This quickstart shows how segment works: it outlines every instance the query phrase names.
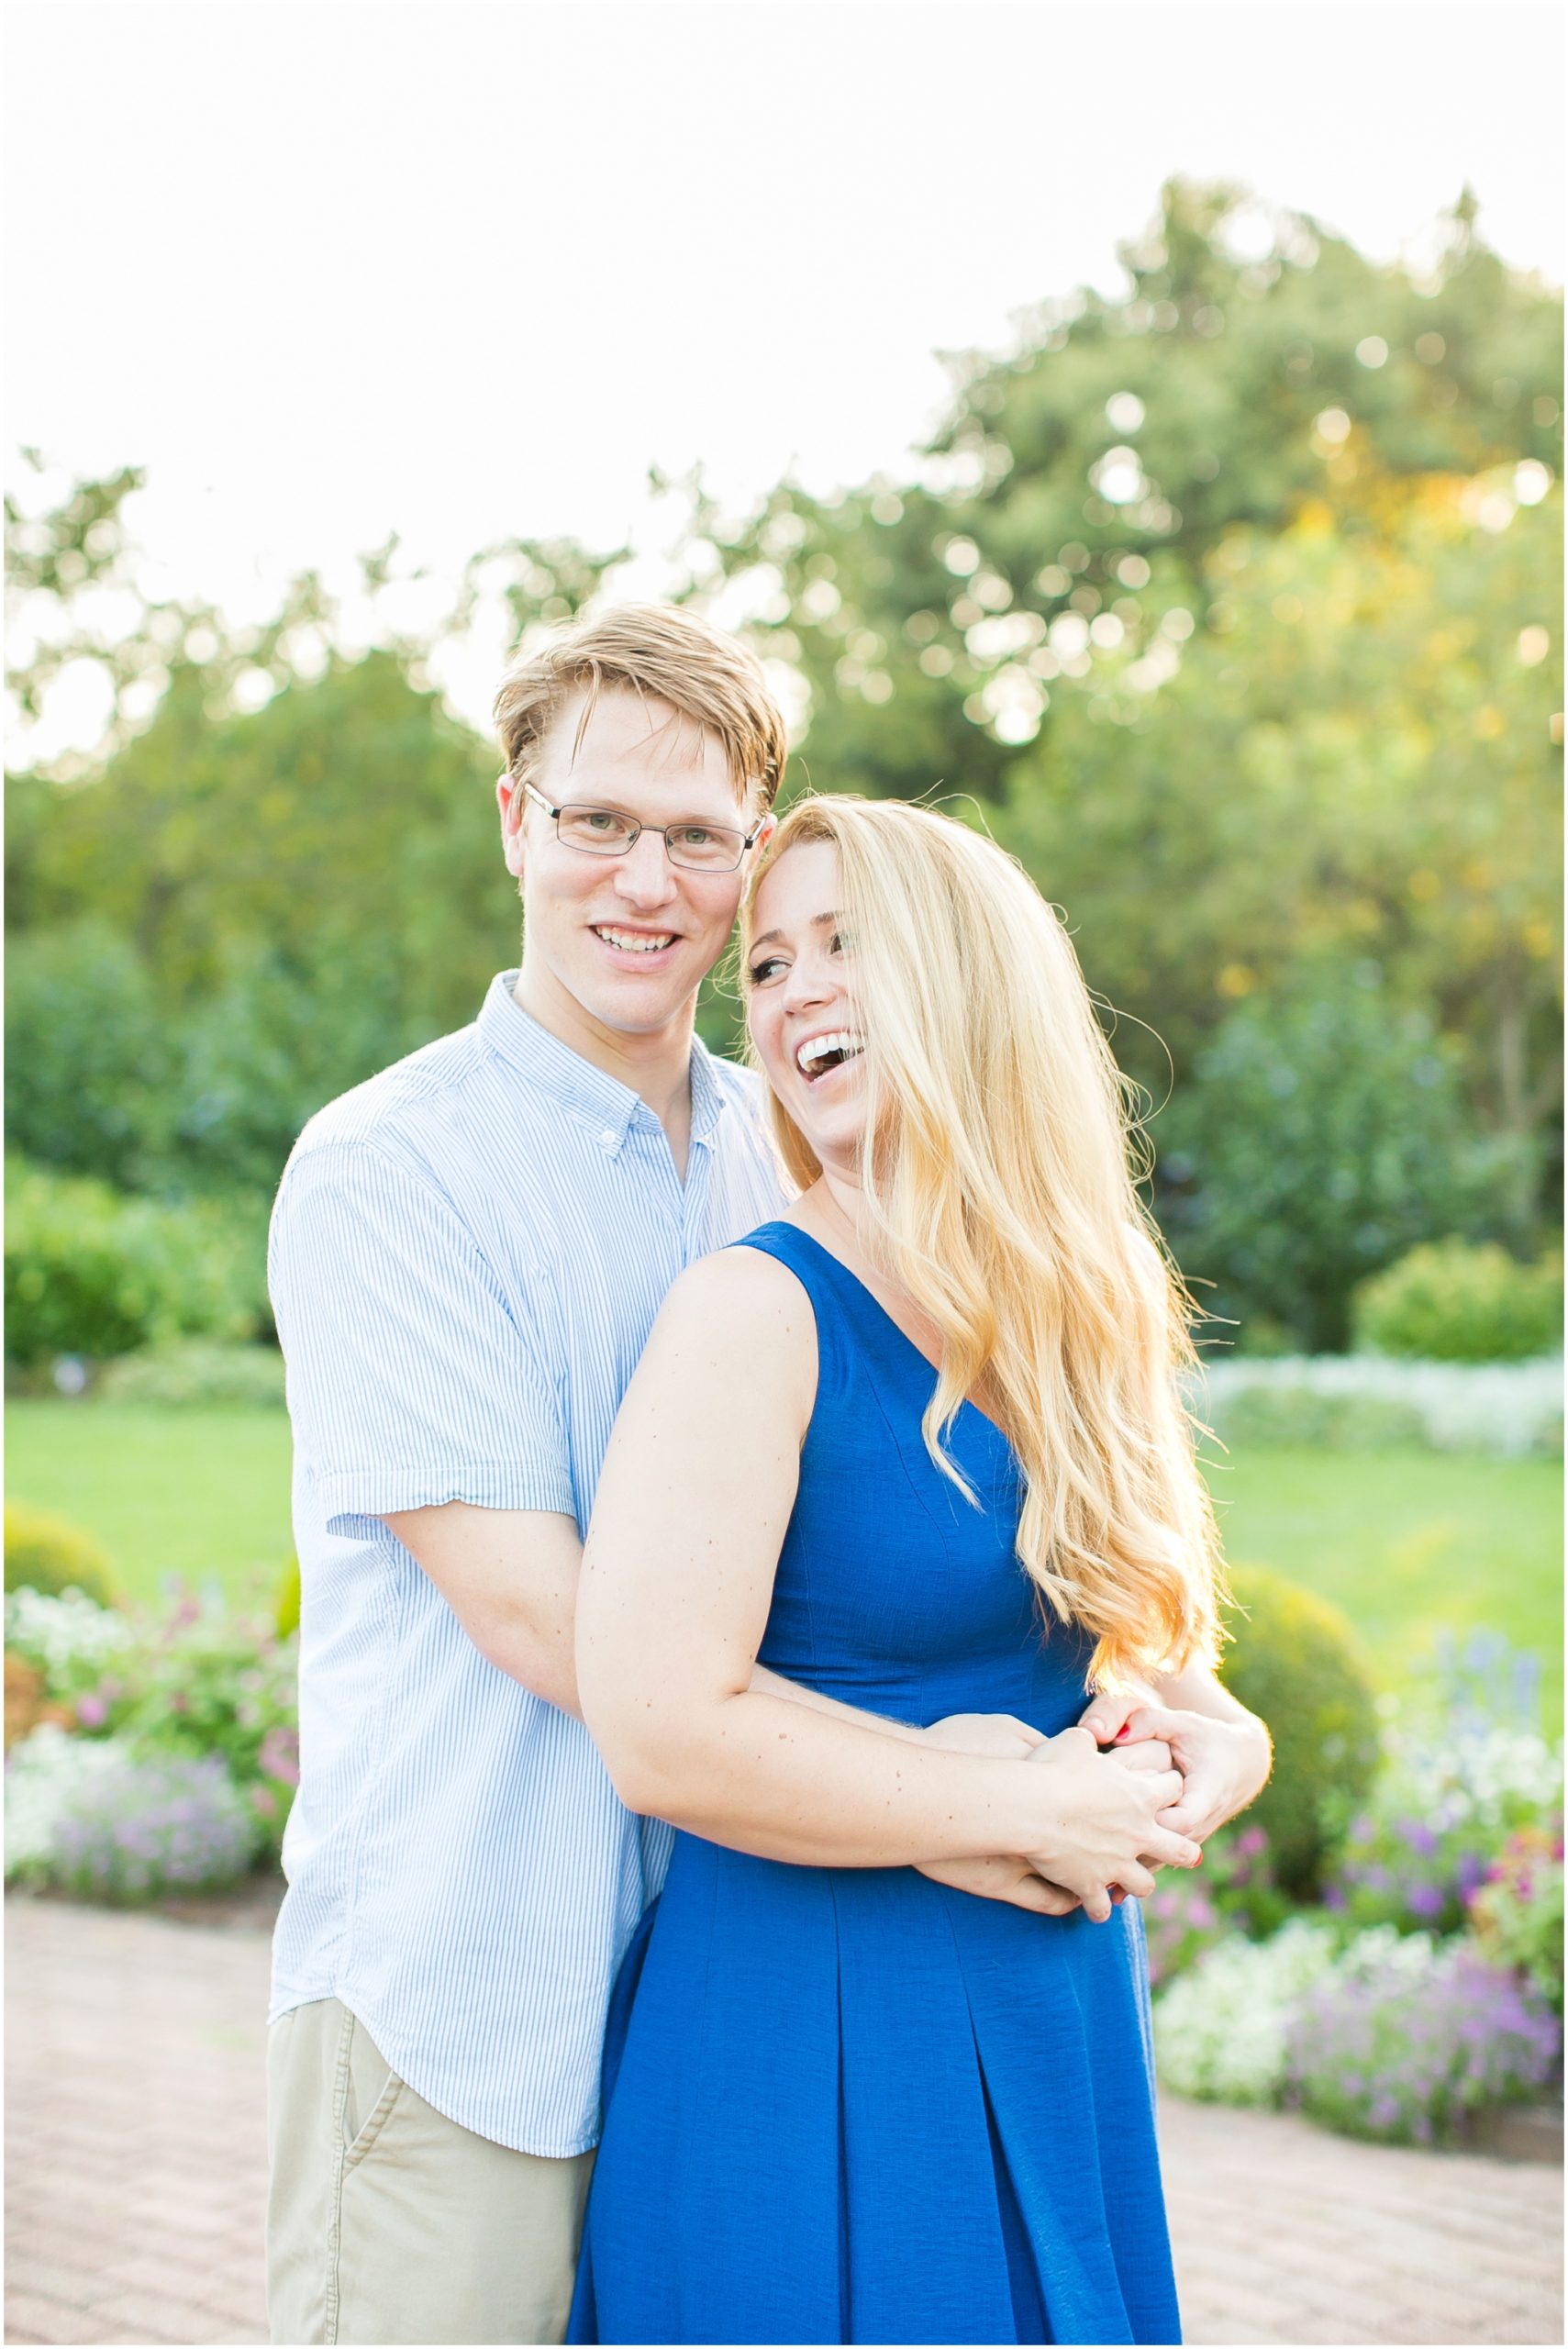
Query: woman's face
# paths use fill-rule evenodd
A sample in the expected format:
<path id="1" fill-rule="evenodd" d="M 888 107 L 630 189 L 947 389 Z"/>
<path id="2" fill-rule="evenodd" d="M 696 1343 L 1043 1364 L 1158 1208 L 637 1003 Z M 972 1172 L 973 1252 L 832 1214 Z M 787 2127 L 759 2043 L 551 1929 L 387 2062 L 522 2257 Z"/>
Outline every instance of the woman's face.
<path id="1" fill-rule="evenodd" d="M 853 965 L 840 936 L 839 858 L 833 845 L 813 841 L 787 850 L 767 872 L 757 893 L 750 961 L 750 1030 L 771 1086 L 826 1170 L 854 1178 L 867 1116 L 862 1035 L 853 992 Z"/>

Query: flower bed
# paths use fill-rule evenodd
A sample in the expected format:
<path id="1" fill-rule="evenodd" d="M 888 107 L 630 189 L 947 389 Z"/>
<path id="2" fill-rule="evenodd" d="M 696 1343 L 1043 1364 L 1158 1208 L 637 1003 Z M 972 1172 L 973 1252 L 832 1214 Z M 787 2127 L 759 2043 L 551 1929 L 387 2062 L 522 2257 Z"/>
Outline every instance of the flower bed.
<path id="1" fill-rule="evenodd" d="M 1236 1864 L 1247 1828 L 1211 1840 L 1220 1863 L 1215 1882 L 1167 1876 L 1146 1906 L 1160 2071 L 1177 2092 L 1228 2102 L 1290 2106 L 1346 2132 L 1408 2143 L 1450 2143 L 1470 2133 L 1476 2120 L 1537 2095 L 1562 2076 L 1563 1855 L 1560 1758 L 1528 1727 L 1531 1675 L 1500 1642 L 1481 1637 L 1463 1653 L 1440 1652 L 1435 1687 L 1426 1703 L 1385 1721 L 1382 1766 L 1370 1794 L 1350 1822 L 1330 1821 L 1340 1853 L 1321 1905 L 1272 1925 L 1266 1851 L 1254 1844 L 1243 1873 Z"/>
<path id="2" fill-rule="evenodd" d="M 25 1587 L 6 1595 L 8 1693 L 15 1689 L 17 1737 L 6 1764 L 6 1880 L 108 1900 L 129 1900 L 232 1883 L 260 1858 L 278 1851 L 298 1774 L 295 1640 L 180 1590 L 161 1619 L 103 1609 L 73 1590 L 55 1598 Z"/>

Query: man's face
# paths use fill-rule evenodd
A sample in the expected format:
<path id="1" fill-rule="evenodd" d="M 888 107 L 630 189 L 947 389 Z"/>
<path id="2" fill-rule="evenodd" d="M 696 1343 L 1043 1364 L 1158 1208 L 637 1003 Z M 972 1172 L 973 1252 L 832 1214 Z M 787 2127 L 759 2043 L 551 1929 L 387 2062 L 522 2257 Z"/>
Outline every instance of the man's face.
<path id="1" fill-rule="evenodd" d="M 628 1037 L 653 1037 L 687 1019 L 701 980 L 725 951 L 746 877 L 746 863 L 732 872 L 698 872 L 672 863 L 662 833 L 644 830 L 628 852 L 614 857 L 590 854 L 562 843 L 554 821 L 523 788 L 504 777 L 498 786 L 506 863 L 520 883 L 526 921 L 522 993 L 569 1024 L 584 1012 L 603 1030 Z M 618 812 L 647 825 L 707 823 L 750 832 L 760 819 L 754 798 L 739 803 L 722 747 L 667 704 L 613 688 L 601 693 L 576 751 L 573 748 L 585 696 L 573 697 L 547 736 L 530 781 L 550 806 L 585 805 Z"/>

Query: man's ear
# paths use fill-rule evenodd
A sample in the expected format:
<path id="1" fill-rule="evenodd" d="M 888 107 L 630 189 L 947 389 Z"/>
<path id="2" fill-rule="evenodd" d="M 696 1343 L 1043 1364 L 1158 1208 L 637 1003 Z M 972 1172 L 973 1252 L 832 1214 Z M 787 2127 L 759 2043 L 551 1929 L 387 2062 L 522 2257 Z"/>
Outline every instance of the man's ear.
<path id="1" fill-rule="evenodd" d="M 522 783 L 509 774 L 503 774 L 497 780 L 495 790 L 500 815 L 503 854 L 508 871 L 518 880 L 522 876 L 524 854 L 523 827 L 526 811 Z"/>
<path id="2" fill-rule="evenodd" d="M 752 859 L 761 855 L 778 829 L 779 819 L 776 814 L 771 811 L 762 818 L 754 835 L 751 852 Z"/>

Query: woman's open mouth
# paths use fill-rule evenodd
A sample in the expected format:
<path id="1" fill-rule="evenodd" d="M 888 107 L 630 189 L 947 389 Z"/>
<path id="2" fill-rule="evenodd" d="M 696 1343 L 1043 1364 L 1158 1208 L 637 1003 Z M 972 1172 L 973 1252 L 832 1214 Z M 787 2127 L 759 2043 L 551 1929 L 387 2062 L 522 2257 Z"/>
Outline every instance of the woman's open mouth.
<path id="1" fill-rule="evenodd" d="M 835 1030 L 808 1038 L 796 1048 L 795 1058 L 797 1070 L 808 1084 L 813 1084 L 863 1052 L 863 1040 L 850 1030 Z"/>

